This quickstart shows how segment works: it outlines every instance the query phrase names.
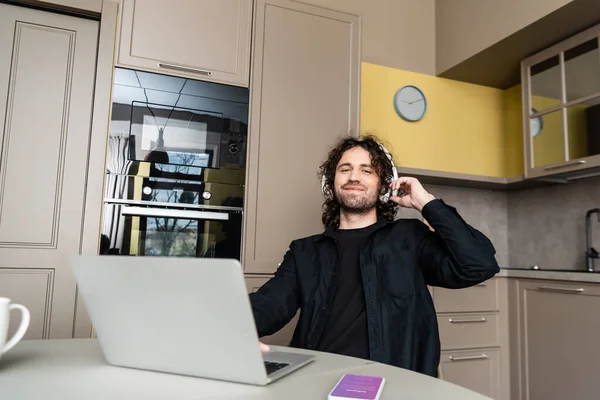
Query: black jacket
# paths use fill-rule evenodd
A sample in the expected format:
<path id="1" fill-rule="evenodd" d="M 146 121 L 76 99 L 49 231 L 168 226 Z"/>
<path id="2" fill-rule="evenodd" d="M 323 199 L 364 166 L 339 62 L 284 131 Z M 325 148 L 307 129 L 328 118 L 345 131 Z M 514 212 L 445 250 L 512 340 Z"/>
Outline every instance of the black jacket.
<path id="1" fill-rule="evenodd" d="M 493 277 L 499 271 L 493 245 L 483 234 L 466 223 L 453 208 L 436 198 L 422 209 L 422 214 L 436 232 L 431 231 L 424 223 L 416 219 L 389 221 L 380 218 L 374 231 L 368 235 L 361 246 L 360 263 L 365 295 L 370 355 L 372 360 L 435 376 L 440 358 L 440 342 L 435 310 L 427 285 L 458 289 L 475 285 Z M 338 257 L 336 242 L 331 229 L 324 233 L 293 241 L 275 275 L 250 298 L 259 337 L 275 333 L 289 322 L 300 308 L 301 314 L 290 346 L 311 349 L 315 348 L 325 324 L 335 288 Z"/>

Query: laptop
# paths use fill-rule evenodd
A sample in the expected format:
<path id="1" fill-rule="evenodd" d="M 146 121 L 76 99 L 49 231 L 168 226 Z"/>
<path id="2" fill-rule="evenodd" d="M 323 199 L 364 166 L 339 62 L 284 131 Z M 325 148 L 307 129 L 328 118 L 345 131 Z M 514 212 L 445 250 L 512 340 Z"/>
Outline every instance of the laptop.
<path id="1" fill-rule="evenodd" d="M 79 289 L 107 363 L 114 366 L 126 367 L 257 385 L 266 385 L 292 372 L 314 360 L 314 356 L 288 352 L 272 351 L 264 353 L 260 351 L 257 333 L 241 266 L 237 260 L 227 259 L 114 256 L 107 255 L 97 256 L 78 255 L 70 258 Z"/>

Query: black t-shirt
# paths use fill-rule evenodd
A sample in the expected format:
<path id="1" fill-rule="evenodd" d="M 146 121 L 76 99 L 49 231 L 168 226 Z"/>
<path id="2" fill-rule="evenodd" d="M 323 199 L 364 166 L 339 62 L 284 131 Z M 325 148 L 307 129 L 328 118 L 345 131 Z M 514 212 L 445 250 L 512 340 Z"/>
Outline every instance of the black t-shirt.
<path id="1" fill-rule="evenodd" d="M 359 261 L 359 251 L 364 238 L 371 232 L 375 224 L 364 228 L 334 231 L 339 251 L 339 261 L 336 273 L 337 284 L 333 300 L 329 305 L 330 311 L 318 345 L 316 350 L 366 359 L 369 359 L 369 347 L 364 289 Z"/>

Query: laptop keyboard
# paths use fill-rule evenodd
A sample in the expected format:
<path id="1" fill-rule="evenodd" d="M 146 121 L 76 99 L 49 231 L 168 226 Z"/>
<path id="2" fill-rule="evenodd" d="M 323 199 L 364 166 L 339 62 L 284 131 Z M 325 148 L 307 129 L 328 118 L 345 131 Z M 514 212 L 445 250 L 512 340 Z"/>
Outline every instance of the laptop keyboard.
<path id="1" fill-rule="evenodd" d="M 278 363 L 266 361 L 264 361 L 264 364 L 266 369 L 267 375 L 269 375 L 289 365 L 288 363 Z"/>

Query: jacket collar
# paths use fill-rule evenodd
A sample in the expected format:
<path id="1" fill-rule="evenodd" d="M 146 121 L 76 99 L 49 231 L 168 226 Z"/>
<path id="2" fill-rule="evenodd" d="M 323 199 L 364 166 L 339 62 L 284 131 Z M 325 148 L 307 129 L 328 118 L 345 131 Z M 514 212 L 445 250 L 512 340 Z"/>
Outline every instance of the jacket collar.
<path id="1" fill-rule="evenodd" d="M 334 232 L 335 232 L 337 228 L 332 227 L 328 227 L 322 234 L 318 235 L 315 236 L 315 241 L 319 241 L 323 239 L 325 237 L 334 238 Z M 393 223 L 393 221 L 390 221 L 385 218 L 381 216 L 378 216 L 377 222 L 375 224 L 375 228 L 373 232 L 378 230 L 382 227 L 388 224 Z"/>

